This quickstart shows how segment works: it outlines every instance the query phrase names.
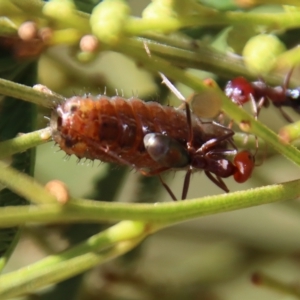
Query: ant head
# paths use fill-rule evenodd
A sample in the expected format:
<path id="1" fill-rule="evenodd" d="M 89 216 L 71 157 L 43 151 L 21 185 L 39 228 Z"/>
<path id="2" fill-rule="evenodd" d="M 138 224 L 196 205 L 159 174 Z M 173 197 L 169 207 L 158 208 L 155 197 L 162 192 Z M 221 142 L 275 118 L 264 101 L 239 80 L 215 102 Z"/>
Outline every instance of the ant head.
<path id="1" fill-rule="evenodd" d="M 249 101 L 249 98 L 250 94 L 254 94 L 254 90 L 250 82 L 249 82 L 243 77 L 238 77 L 228 82 L 225 88 L 225 92 L 226 96 L 230 98 L 233 102 L 239 105 L 242 105 Z"/>
<path id="2" fill-rule="evenodd" d="M 249 151 L 245 150 L 244 151 L 238 152 L 234 158 L 234 165 L 236 166 L 236 170 L 234 174 L 234 178 L 236 182 L 241 183 L 245 182 L 246 181 L 250 178 L 255 165 L 255 158 Z"/>

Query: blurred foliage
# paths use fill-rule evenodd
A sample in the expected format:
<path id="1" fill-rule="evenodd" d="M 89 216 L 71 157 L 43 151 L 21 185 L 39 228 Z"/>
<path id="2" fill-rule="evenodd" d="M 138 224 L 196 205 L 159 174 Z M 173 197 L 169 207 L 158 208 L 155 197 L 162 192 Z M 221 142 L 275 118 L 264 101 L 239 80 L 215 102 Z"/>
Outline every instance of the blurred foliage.
<path id="1" fill-rule="evenodd" d="M 16 99 L 9 97 L 3 97 L 0 103 L 0 142 L 14 137 L 21 133 L 25 133 L 33 131 L 36 126 L 36 107 L 32 104 Z M 26 85 L 33 86 L 36 82 L 36 62 L 27 61 L 20 63 L 5 49 L 0 49 L 0 75 L 2 78 L 9 79 Z M 18 228 L 8 228 L 0 230 L 1 239 L 0 244 L 0 268 L 2 268 L 5 264 L 9 255 L 13 249 L 9 246 L 16 244 L 15 238 L 17 239 Z M 34 148 L 12 156 L 11 166 L 22 172 L 33 175 L 35 157 L 35 150 Z M 25 199 L 5 188 L 0 191 L 0 206 L 17 205 L 21 205 L 27 203 Z"/>

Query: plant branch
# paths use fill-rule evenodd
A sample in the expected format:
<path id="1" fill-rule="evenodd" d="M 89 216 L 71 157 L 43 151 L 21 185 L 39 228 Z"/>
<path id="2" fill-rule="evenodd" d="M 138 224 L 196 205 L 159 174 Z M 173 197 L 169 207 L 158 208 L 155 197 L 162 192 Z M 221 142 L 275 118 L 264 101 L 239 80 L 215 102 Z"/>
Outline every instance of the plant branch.
<path id="1" fill-rule="evenodd" d="M 57 94 L 53 93 L 43 92 L 39 90 L 21 84 L 15 83 L 5 79 L 1 78 L 0 81 L 0 94 L 7 96 L 9 96 L 36 104 L 42 106 L 50 108 L 54 107 L 65 100 L 65 98 Z"/>
<path id="2" fill-rule="evenodd" d="M 51 137 L 51 128 L 48 127 L 43 129 L 32 132 L 31 133 L 23 134 L 15 138 L 1 142 L 0 143 L 0 159 L 10 156 L 19 152 L 22 152 L 27 150 L 31 148 L 42 144 L 48 141 Z"/>
<path id="3" fill-rule="evenodd" d="M 150 204 L 137 204 L 113 202 L 105 202 L 82 199 L 72 199 L 66 205 L 62 206 L 54 204 L 48 204 L 37 206 L 24 206 L 0 208 L 0 227 L 7 227 L 21 225 L 31 222 L 50 223 L 65 223 L 78 221 L 91 222 L 112 222 L 125 219 L 134 220 L 142 220 L 150 223 L 157 224 L 158 228 L 161 226 L 165 226 L 203 216 L 226 212 L 279 201 L 290 200 L 296 199 L 300 194 L 300 180 L 293 181 L 280 184 L 276 184 L 249 190 L 188 200 L 184 201 Z"/>
<path id="4" fill-rule="evenodd" d="M 5 163 L 0 161 L 0 182 L 2 183 L 12 190 L 25 198 L 29 201 L 40 204 L 51 203 L 57 203 L 56 198 L 46 191 L 43 186 L 39 184 L 31 177 L 25 174 L 23 174 L 5 164 Z"/>
<path id="5" fill-rule="evenodd" d="M 34 264 L 30 264 L 30 268 L 26 267 L 0 277 L 0 293 L 1 299 L 7 299 L 19 295 L 29 293 L 43 286 L 61 281 L 65 279 L 81 273 L 101 263 L 108 261 L 129 251 L 142 241 L 147 234 L 146 226 L 141 222 L 123 221 L 92 237 L 77 246 L 58 254 L 52 255 Z"/>

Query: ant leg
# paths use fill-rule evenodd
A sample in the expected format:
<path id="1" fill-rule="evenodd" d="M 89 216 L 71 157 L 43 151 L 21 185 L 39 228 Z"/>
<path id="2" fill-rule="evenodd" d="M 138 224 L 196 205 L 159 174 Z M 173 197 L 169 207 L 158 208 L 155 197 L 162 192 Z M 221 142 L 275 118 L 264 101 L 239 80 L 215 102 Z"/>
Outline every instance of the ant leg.
<path id="1" fill-rule="evenodd" d="M 147 176 L 153 176 L 157 175 L 158 176 L 160 181 L 162 185 L 168 193 L 172 199 L 173 201 L 177 201 L 177 199 L 176 197 L 170 188 L 163 180 L 160 174 L 160 173 L 169 169 L 171 168 L 163 167 L 165 168 L 161 168 L 151 171 L 148 172 L 143 170 L 138 170 L 142 175 Z"/>
<path id="2" fill-rule="evenodd" d="M 206 171 L 205 172 L 206 176 L 215 184 L 220 188 L 227 193 L 229 193 L 229 189 L 228 188 L 222 179 L 218 176 L 214 177 L 210 172 Z"/>
<path id="3" fill-rule="evenodd" d="M 278 108 L 280 111 L 280 112 L 287 122 L 292 123 L 294 122 L 290 117 L 282 108 L 283 107 L 278 106 Z"/>
<path id="4" fill-rule="evenodd" d="M 185 200 L 187 196 L 188 191 L 190 183 L 190 180 L 192 172 L 192 167 L 190 166 L 186 173 L 183 186 L 182 195 L 182 200 Z"/>
<path id="5" fill-rule="evenodd" d="M 178 201 L 176 197 L 170 188 L 163 180 L 160 174 L 162 172 L 170 168 L 164 168 L 166 169 L 161 168 L 154 171 L 146 172 L 147 171 L 140 170 L 140 173 L 145 176 L 151 176 L 158 175 L 159 178 L 161 183 L 171 197 L 174 201 Z M 190 167 L 185 176 L 185 177 L 182 194 L 182 200 L 186 199 L 187 194 L 189 186 L 191 173 L 192 173 L 192 168 Z"/>
<path id="6" fill-rule="evenodd" d="M 160 180 L 162 184 L 169 194 L 174 201 L 178 200 L 177 199 L 174 194 L 169 187 L 163 180 L 160 175 L 160 173 L 170 168 L 161 168 L 156 170 L 148 172 L 141 170 L 139 170 L 140 173 L 145 176 L 151 176 L 158 175 Z M 192 167 L 190 166 L 185 176 L 182 193 L 182 200 L 186 199 L 189 187 L 191 174 L 192 174 Z"/>
<path id="7" fill-rule="evenodd" d="M 173 201 L 177 201 L 177 199 L 174 194 L 170 188 L 163 180 L 161 176 L 162 175 L 158 175 L 159 178 L 161 183 L 166 190 L 169 194 Z"/>
<path id="8" fill-rule="evenodd" d="M 173 200 L 175 201 L 177 200 L 174 194 L 164 181 L 162 179 L 160 175 L 160 173 L 169 169 L 171 168 L 167 167 L 164 167 L 151 171 L 148 172 L 141 169 L 136 168 L 136 166 L 123 159 L 111 151 L 107 148 L 98 145 L 99 148 L 107 154 L 118 161 L 120 163 L 134 168 L 141 173 L 139 174 L 141 174 L 145 176 L 151 176 L 158 175 L 161 182 L 163 186 L 167 191 Z"/>
<path id="9" fill-rule="evenodd" d="M 196 152 L 197 153 L 201 152 L 203 153 L 207 153 L 210 148 L 215 146 L 221 142 L 227 140 L 236 148 L 234 144 L 230 142 L 230 138 L 234 135 L 234 132 L 232 131 L 222 136 L 217 138 L 213 138 L 204 143 Z"/>
<path id="10" fill-rule="evenodd" d="M 173 200 L 176 201 L 177 199 L 174 194 L 168 186 L 162 179 L 160 175 L 160 173 L 170 169 L 169 167 L 163 167 L 152 171 L 148 171 L 148 172 L 141 169 L 137 169 L 135 166 L 135 165 L 130 164 L 129 162 L 121 158 L 117 155 L 112 152 L 108 149 L 103 148 L 105 147 L 99 147 L 104 151 L 113 158 L 117 159 L 122 164 L 130 166 L 136 169 L 143 175 L 146 176 L 151 176 L 158 175 L 159 178 L 163 186 L 167 191 Z"/>
<path id="11" fill-rule="evenodd" d="M 216 138 L 217 142 L 215 145 L 220 142 L 227 140 L 233 148 L 237 150 L 237 148 L 233 141 L 232 136 L 233 138 L 234 132 L 232 129 L 218 123 L 213 122 L 202 122 L 204 130 L 206 130 L 205 125 L 208 123 L 208 124 L 212 124 L 215 126 L 221 127 L 220 128 L 220 133 L 216 134 L 216 135 L 220 137 Z M 208 131 L 211 129 L 207 128 L 207 132 Z"/>
<path id="12" fill-rule="evenodd" d="M 230 150 L 228 149 L 215 149 L 217 150 L 212 150 L 206 153 L 205 153 L 204 157 L 208 159 L 212 159 L 217 158 L 221 156 L 223 157 L 224 155 L 228 156 L 232 156 L 237 154 L 237 150 L 235 149 Z"/>

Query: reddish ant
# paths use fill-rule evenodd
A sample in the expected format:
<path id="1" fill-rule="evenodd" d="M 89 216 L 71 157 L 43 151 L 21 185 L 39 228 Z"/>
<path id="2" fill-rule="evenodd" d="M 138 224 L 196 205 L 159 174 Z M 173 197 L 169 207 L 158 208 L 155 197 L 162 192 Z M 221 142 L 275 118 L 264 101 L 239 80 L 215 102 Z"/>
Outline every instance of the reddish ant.
<path id="1" fill-rule="evenodd" d="M 51 123 L 54 141 L 69 155 L 75 154 L 78 158 L 99 159 L 106 162 L 112 162 L 132 166 L 146 176 L 158 175 L 163 185 L 174 201 L 177 199 L 171 190 L 163 181 L 160 175 L 163 171 L 174 169 L 187 169 L 183 186 L 182 199 L 186 198 L 188 191 L 191 175 L 194 170 L 204 170 L 207 177 L 225 192 L 230 192 L 222 179 L 231 176 L 239 183 L 246 181 L 250 176 L 254 167 L 254 158 L 248 151 L 237 152 L 232 140 L 233 130 L 213 122 L 203 122 L 195 115 L 191 113 L 189 105 L 184 98 L 185 110 L 167 106 L 154 102 L 144 102 L 136 98 L 126 99 L 118 96 L 110 98 L 105 96 L 100 96 L 96 99 L 88 97 L 72 97 L 55 109 L 51 118 Z M 229 154 L 236 154 L 232 162 L 225 157 Z M 228 143 L 232 145 L 232 151 L 226 147 Z M 165 83 L 167 78 L 163 77 Z"/>
<path id="2" fill-rule="evenodd" d="M 271 101 L 280 111 L 282 115 L 288 122 L 293 123 L 292 119 L 284 112 L 282 108 L 284 106 L 293 108 L 296 112 L 300 113 L 300 87 L 293 89 L 288 89 L 288 86 L 293 69 L 287 74 L 282 86 L 278 86 L 274 87 L 268 86 L 265 82 L 261 81 L 249 82 L 243 77 L 238 77 L 228 82 L 225 88 L 225 94 L 235 103 L 241 106 L 251 100 L 253 108 L 254 109 L 255 117 L 256 119 L 258 115 L 262 106 L 268 107 Z"/>

